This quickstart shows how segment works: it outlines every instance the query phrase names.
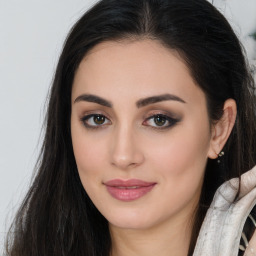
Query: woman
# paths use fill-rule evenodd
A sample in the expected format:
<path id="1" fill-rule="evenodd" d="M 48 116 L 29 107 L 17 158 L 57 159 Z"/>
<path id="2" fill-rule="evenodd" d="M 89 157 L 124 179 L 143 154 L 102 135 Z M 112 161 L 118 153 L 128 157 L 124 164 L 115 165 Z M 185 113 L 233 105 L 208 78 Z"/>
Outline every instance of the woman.
<path id="1" fill-rule="evenodd" d="M 223 16 L 206 0 L 121 0 L 102 0 L 91 9 L 75 24 L 66 41 L 58 64 L 49 100 L 45 137 L 36 177 L 18 213 L 9 236 L 7 255 L 131 255 L 152 255 L 158 253 L 162 255 L 234 255 L 233 250 L 238 254 L 239 243 L 228 228 L 234 227 L 228 221 L 241 214 L 240 204 L 247 195 L 252 198 L 241 218 L 235 220 L 244 231 L 238 231 L 241 255 L 250 252 L 246 240 L 250 240 L 254 230 L 249 218 L 244 228 L 244 222 L 254 205 L 254 194 L 255 180 L 251 178 L 255 171 L 248 172 L 256 163 L 256 129 L 254 83 L 248 71 L 239 41 Z M 223 184 L 213 202 L 213 195 L 221 184 L 234 177 L 233 181 Z M 228 223 L 221 233 L 211 232 Z M 226 239 L 227 243 L 216 243 L 218 237 Z M 237 180 L 245 173 L 240 184 Z M 216 209 L 225 215 L 216 214 Z M 245 187 L 248 180 L 252 183 Z"/>

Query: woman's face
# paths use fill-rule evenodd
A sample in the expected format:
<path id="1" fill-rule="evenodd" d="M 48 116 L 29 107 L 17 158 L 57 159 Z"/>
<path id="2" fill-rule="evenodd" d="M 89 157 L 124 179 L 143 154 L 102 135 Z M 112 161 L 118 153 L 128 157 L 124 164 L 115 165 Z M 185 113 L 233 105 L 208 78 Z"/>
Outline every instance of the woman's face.
<path id="1" fill-rule="evenodd" d="M 81 181 L 87 193 L 97 208 L 105 217 L 111 225 L 124 228 L 145 229 L 176 220 L 189 220 L 199 200 L 206 162 L 211 150 L 211 128 L 207 112 L 205 95 L 195 83 L 190 74 L 187 67 L 177 54 L 166 48 L 156 41 L 146 40 L 139 41 L 109 42 L 102 43 L 93 48 L 81 62 L 75 76 L 72 92 L 72 104 L 71 129 L 74 153 Z"/>

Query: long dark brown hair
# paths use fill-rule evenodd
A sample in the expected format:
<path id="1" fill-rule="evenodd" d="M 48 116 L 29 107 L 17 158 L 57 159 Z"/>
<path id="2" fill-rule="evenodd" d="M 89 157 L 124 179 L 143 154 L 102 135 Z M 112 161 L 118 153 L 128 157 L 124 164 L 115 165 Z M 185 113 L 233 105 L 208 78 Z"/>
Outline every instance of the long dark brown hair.
<path id="1" fill-rule="evenodd" d="M 107 221 L 95 207 L 86 193 L 80 181 L 73 152 L 70 129 L 71 103 L 71 90 L 75 73 L 80 62 L 90 49 L 101 42 L 106 41 L 126 39 L 139 40 L 145 38 L 156 40 L 161 43 L 167 48 L 177 50 L 187 65 L 193 78 L 206 95 L 209 118 L 212 123 L 222 117 L 223 104 L 229 97 L 236 100 L 238 113 L 235 125 L 231 135 L 224 148 L 225 154 L 220 164 L 213 160 L 208 160 L 201 197 L 195 218 L 189 255 L 192 255 L 197 236 L 206 211 L 218 186 L 223 182 L 233 177 L 238 177 L 256 164 L 256 120 L 255 116 L 256 102 L 254 94 L 255 88 L 245 60 L 242 48 L 234 32 L 226 20 L 211 4 L 204 0 L 102 0 L 82 16 L 71 30 L 64 45 L 57 67 L 49 98 L 45 127 L 45 136 L 37 167 L 37 171 L 32 184 L 15 218 L 6 241 L 6 255 L 13 256 L 39 256 L 43 255 L 74 256 L 109 256 L 111 248 L 111 241 Z"/>

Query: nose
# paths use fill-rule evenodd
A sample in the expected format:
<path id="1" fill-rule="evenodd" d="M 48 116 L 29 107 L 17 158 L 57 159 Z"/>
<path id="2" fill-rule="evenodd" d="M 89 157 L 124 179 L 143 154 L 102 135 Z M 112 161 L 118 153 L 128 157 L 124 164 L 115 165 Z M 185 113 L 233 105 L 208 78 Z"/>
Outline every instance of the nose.
<path id="1" fill-rule="evenodd" d="M 115 166 L 120 169 L 124 170 L 140 165 L 144 162 L 144 156 L 143 154 L 141 145 L 139 145 L 139 141 L 135 139 L 138 138 L 133 131 L 126 126 L 127 127 L 122 127 L 118 129 L 115 133 L 111 142 L 111 151 L 110 149 L 111 157 L 111 164 Z"/>

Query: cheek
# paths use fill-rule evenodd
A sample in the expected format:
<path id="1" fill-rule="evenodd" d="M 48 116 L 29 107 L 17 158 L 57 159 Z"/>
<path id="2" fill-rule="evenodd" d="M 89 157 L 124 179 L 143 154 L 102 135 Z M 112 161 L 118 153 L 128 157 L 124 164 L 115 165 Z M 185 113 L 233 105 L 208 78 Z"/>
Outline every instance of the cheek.
<path id="1" fill-rule="evenodd" d="M 198 133 L 193 132 L 193 137 L 187 129 L 186 132 L 179 130 L 181 131 L 174 134 L 167 140 L 158 140 L 158 146 L 154 148 L 154 152 L 152 152 L 149 158 L 149 166 L 154 169 L 161 185 L 159 188 L 161 194 L 170 195 L 161 199 L 157 208 L 160 209 L 166 205 L 173 205 L 172 209 L 168 209 L 168 213 L 178 212 L 189 205 L 192 209 L 199 199 L 203 182 L 204 173 L 207 160 L 208 143 L 202 142 L 203 141 L 198 139 L 204 135 L 209 140 L 207 132 L 203 134 L 199 130 Z"/>
<path id="2" fill-rule="evenodd" d="M 159 137 L 156 141 L 158 142 L 154 148 L 154 150 L 148 150 L 147 152 L 149 161 L 150 161 L 149 165 L 153 167 L 158 173 L 162 182 L 164 182 L 172 194 L 174 199 L 176 196 L 180 199 L 183 195 L 185 200 L 186 195 L 193 194 L 201 188 L 201 186 L 207 161 L 207 155 L 210 143 L 210 133 L 206 122 L 204 127 L 198 127 L 198 125 L 186 125 L 186 124 L 178 126 L 176 128 L 163 138 Z M 150 149 L 149 145 L 145 148 Z"/>
<path id="3" fill-rule="evenodd" d="M 78 170 L 81 177 L 86 176 L 92 176 L 93 173 L 95 178 L 97 177 L 96 175 L 99 170 L 98 166 L 100 166 L 103 164 L 105 152 L 105 151 L 103 146 L 98 144 L 96 148 L 90 141 L 84 139 L 79 141 L 74 140 L 73 143 L 73 148 Z"/>
<path id="4" fill-rule="evenodd" d="M 99 188 L 99 186 L 102 182 L 104 166 L 104 147 L 95 142 L 95 140 L 90 140 L 90 136 L 79 136 L 76 132 L 76 136 L 73 137 L 73 148 L 77 166 L 80 179 L 83 186 L 86 192 L 93 202 L 97 202 L 97 205 L 104 205 L 104 198 L 99 196 L 97 192 Z"/>
<path id="5" fill-rule="evenodd" d="M 206 130 L 201 131 L 199 130 L 185 129 L 181 128 L 179 131 L 177 128 L 177 132 L 173 133 L 166 137 L 157 139 L 157 143 L 153 148 L 149 145 L 144 148 L 148 149 L 147 154 L 151 156 L 148 158 L 162 166 L 169 166 L 173 171 L 178 173 L 180 170 L 176 167 L 187 166 L 199 165 L 207 160 L 207 155 L 209 147 L 210 141 L 209 133 L 206 132 Z"/>
<path id="6" fill-rule="evenodd" d="M 71 126 L 71 132 L 73 148 L 75 158 L 78 170 L 79 175 L 82 183 L 85 188 L 85 182 L 90 179 L 96 180 L 99 176 L 97 175 L 100 170 L 99 166 L 102 166 L 106 152 L 105 153 L 105 148 L 102 144 L 102 140 L 91 131 L 86 131 L 85 127 L 84 127 L 79 123 L 74 122 Z"/>

